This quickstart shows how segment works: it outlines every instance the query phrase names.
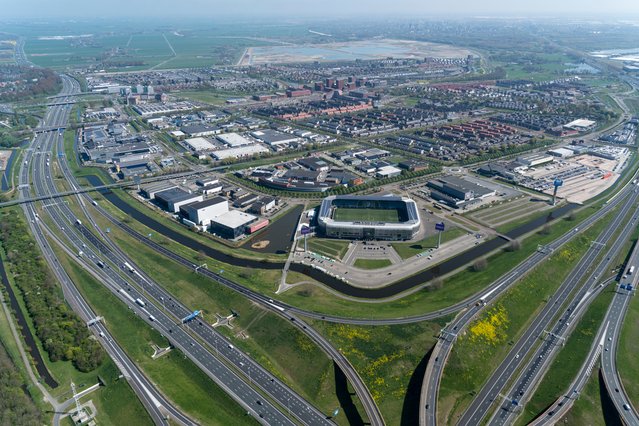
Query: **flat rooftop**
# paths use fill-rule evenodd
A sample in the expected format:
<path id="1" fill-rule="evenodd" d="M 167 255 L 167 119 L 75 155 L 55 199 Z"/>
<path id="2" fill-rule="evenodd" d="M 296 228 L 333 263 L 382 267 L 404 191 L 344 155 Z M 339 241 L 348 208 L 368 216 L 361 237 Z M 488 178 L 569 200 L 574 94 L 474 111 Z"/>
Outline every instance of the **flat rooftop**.
<path id="1" fill-rule="evenodd" d="M 256 216 L 242 212 L 238 210 L 231 210 L 224 214 L 213 219 L 211 223 L 221 225 L 231 229 L 235 229 L 239 227 L 247 224 L 251 222 L 256 219 Z"/>

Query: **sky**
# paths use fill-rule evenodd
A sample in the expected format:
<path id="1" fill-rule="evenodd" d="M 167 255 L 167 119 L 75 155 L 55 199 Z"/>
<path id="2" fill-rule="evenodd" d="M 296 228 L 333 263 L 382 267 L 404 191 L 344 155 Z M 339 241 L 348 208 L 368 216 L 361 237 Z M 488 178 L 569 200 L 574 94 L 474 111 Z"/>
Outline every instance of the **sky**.
<path id="1" fill-rule="evenodd" d="M 143 17 L 162 18 L 207 18 L 239 16 L 250 18 L 269 17 L 311 17 L 322 18 L 360 16 L 376 17 L 399 16 L 421 17 L 438 16 L 563 16 L 567 15 L 601 17 L 599 16 L 639 17 L 639 0 L 633 0 L 469 0 L 280 0 L 95 0 L 0 0 L 0 9 L 4 18 L 81 18 L 98 16 L 108 18 L 120 17 L 125 18 Z"/>

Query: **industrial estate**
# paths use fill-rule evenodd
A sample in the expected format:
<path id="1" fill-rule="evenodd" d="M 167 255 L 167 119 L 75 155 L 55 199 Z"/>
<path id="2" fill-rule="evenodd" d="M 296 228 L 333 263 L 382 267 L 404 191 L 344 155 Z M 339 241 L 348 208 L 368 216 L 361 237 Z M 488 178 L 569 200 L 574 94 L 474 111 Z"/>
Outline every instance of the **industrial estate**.
<path id="1" fill-rule="evenodd" d="M 639 425 L 639 305 L 634 298 L 638 283 L 639 163 L 636 132 L 639 126 L 639 27 L 626 20 L 518 20 L 516 32 L 508 19 L 387 19 L 376 21 L 289 21 L 234 24 L 140 23 L 49 22 L 30 25 L 7 21 L 0 36 L 0 269 L 3 309 L 0 319 L 0 417 L 1 424 L 190 425 L 418 425 L 593 425 L 616 424 Z"/>

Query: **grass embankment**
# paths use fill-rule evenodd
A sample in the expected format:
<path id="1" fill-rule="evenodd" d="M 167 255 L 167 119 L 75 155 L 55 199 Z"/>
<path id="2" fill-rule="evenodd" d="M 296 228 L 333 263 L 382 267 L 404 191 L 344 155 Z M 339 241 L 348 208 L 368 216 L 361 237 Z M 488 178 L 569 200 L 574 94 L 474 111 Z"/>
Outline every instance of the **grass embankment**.
<path id="1" fill-rule="evenodd" d="M 203 310 L 207 321 L 214 323 L 216 319 L 215 315 L 228 316 L 232 310 L 240 315 L 232 321 L 233 329 L 220 326 L 217 330 L 233 340 L 235 345 L 249 353 L 262 365 L 285 382 L 319 408 L 328 413 L 339 404 L 335 396 L 335 385 L 332 363 L 312 341 L 282 318 L 248 301 L 241 295 L 209 279 L 158 254 L 149 248 L 133 241 L 118 230 L 112 230 L 111 237 L 146 273 L 188 307 Z M 255 280 L 269 278 L 260 271 L 246 270 L 255 275 Z M 279 271 L 266 271 L 272 274 L 279 274 Z M 229 275 L 226 269 L 223 275 Z"/>
<path id="2" fill-rule="evenodd" d="M 131 311 L 106 288 L 60 251 L 59 256 L 61 262 L 87 301 L 97 313 L 105 318 L 107 327 L 119 344 L 123 347 L 130 357 L 161 390 L 164 394 L 183 410 L 203 424 L 221 425 L 226 424 L 253 424 L 253 420 L 245 416 L 244 410 L 237 404 L 195 365 L 176 349 L 161 358 L 154 360 L 150 357 L 153 353 L 152 344 L 162 347 L 170 346 L 168 341 Z M 128 417 L 128 422 L 118 424 L 138 424 L 138 416 Z M 114 407 L 114 411 L 123 411 L 121 407 Z"/>
<path id="3" fill-rule="evenodd" d="M 532 270 L 515 285 L 498 298 L 493 307 L 489 308 L 476 320 L 470 324 L 466 332 L 458 337 L 457 341 L 449 357 L 440 388 L 439 418 L 443 425 L 454 421 L 461 415 L 471 401 L 475 393 L 492 373 L 491 369 L 485 366 L 497 366 L 510 350 L 510 343 L 517 339 L 555 291 L 590 246 L 590 242 L 595 239 L 607 225 L 607 220 L 600 220 L 584 233 L 565 245 L 537 267 Z"/>
<path id="4" fill-rule="evenodd" d="M 405 243 L 392 243 L 392 246 L 402 259 L 407 259 L 416 255 L 430 248 L 436 248 L 439 237 L 438 235 L 431 235 L 417 242 Z M 442 232 L 441 239 L 442 244 L 446 243 L 466 234 L 466 231 L 460 228 L 454 227 Z"/>
<path id="5" fill-rule="evenodd" d="M 526 405 L 516 424 L 523 425 L 527 424 L 535 418 L 559 397 L 570 391 L 567 387 L 575 377 L 584 362 L 614 294 L 614 284 L 613 288 L 604 290 L 591 304 L 550 367 L 532 397 Z M 593 368 L 593 375 L 597 375 L 597 370 Z"/>
<path id="6" fill-rule="evenodd" d="M 423 359 L 425 354 L 435 343 L 437 333 L 449 318 L 443 318 L 436 322 L 426 322 L 404 325 L 370 327 L 328 323 L 317 321 L 312 323 L 348 358 L 365 382 L 382 413 L 386 424 L 418 424 L 417 416 L 419 405 L 419 392 L 424 372 L 418 367 Z M 412 377 L 415 372 L 416 377 Z"/>
<path id="7" fill-rule="evenodd" d="M 602 396 L 601 392 L 606 392 L 605 385 L 601 382 L 599 372 L 596 365 L 586 385 L 573 405 L 566 415 L 560 419 L 556 424 L 576 425 L 609 425 L 603 410 Z M 619 423 L 611 423 L 614 424 L 621 424 Z"/>
<path id="8" fill-rule="evenodd" d="M 348 250 L 349 246 L 349 241 L 320 238 L 313 237 L 307 241 L 308 250 L 337 260 L 341 260 Z M 303 244 L 301 241 L 299 244 Z"/>

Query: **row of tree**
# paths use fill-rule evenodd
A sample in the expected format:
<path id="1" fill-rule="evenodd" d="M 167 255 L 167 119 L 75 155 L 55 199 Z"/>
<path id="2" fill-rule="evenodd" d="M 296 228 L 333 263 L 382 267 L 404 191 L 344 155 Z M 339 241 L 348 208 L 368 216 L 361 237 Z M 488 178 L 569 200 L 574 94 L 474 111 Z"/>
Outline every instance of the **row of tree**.
<path id="1" fill-rule="evenodd" d="M 41 342 L 51 361 L 71 361 L 78 370 L 84 372 L 92 371 L 103 362 L 105 355 L 104 351 L 88 330 L 84 322 L 65 302 L 56 280 L 48 268 L 27 228 L 26 223 L 14 212 L 7 212 L 0 219 L 0 241 L 7 255 L 7 268 L 11 273 L 25 303 L 26 309 L 34 324 L 36 335 Z"/>
<path id="2" fill-rule="evenodd" d="M 21 376 L 0 342 L 0 425 L 11 425 L 15 426 L 28 425 L 38 425 L 44 423 L 42 415 L 28 394 L 24 391 L 24 384 Z"/>

